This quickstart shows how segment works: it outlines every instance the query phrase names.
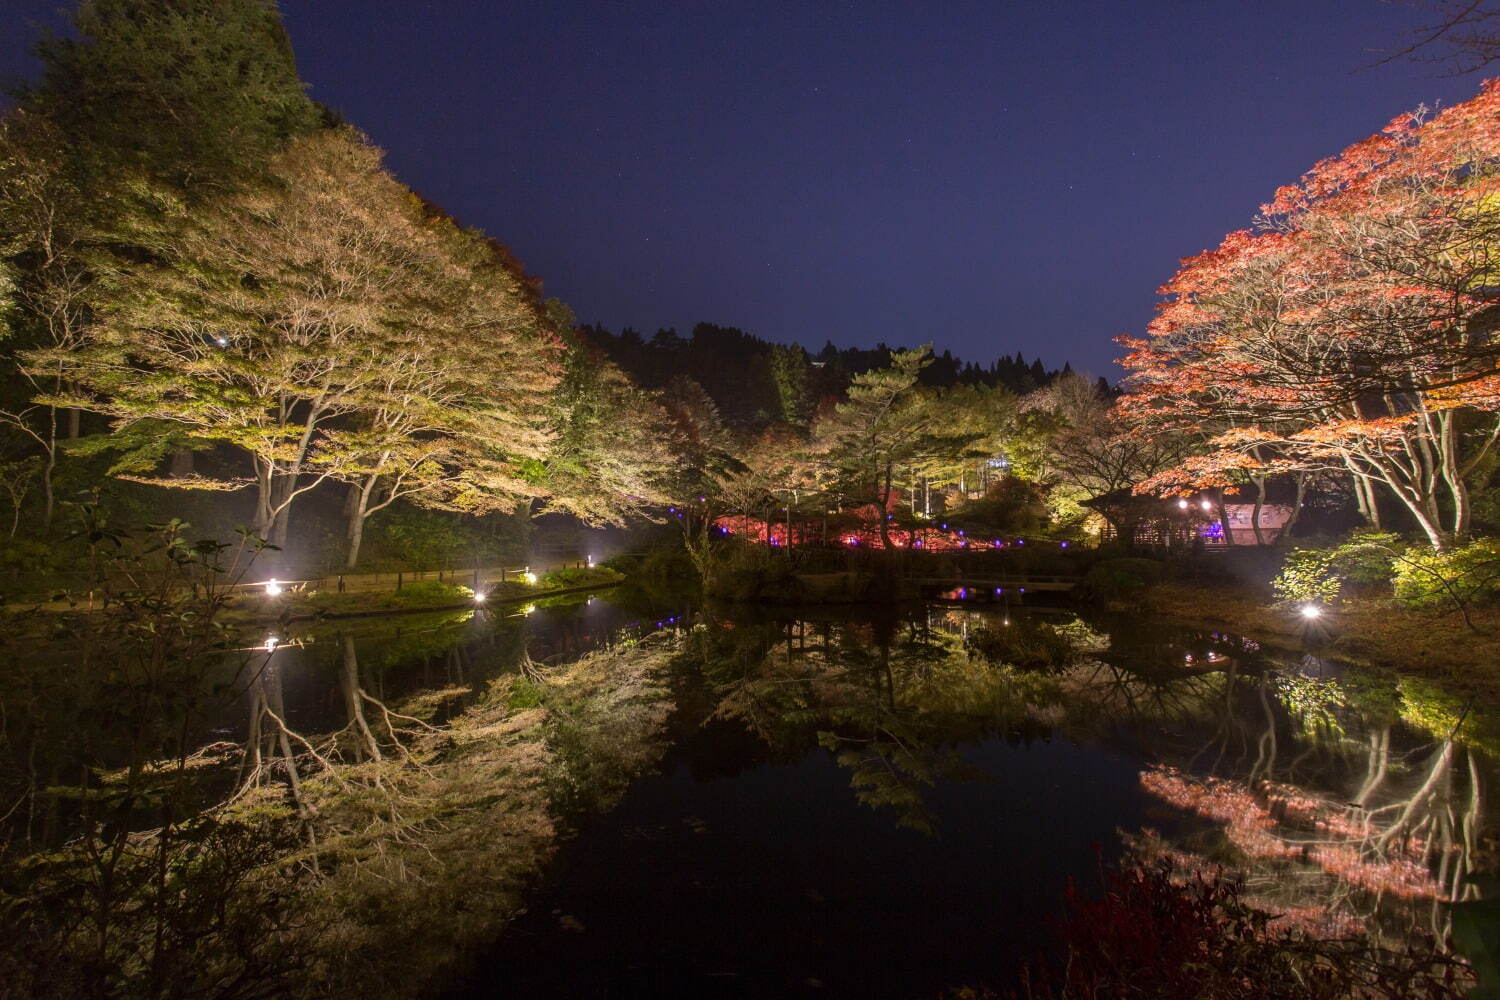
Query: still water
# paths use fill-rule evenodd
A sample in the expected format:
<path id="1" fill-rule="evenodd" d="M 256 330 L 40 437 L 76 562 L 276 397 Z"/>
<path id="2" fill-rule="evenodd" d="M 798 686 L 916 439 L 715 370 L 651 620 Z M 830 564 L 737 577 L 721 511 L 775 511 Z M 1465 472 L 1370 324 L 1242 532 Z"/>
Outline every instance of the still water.
<path id="1" fill-rule="evenodd" d="M 276 695 L 295 728 L 317 731 L 344 726 L 353 686 L 388 704 L 432 697 L 457 707 L 495 672 L 536 669 L 655 632 L 675 632 L 682 647 L 661 697 L 670 700 L 654 760 L 609 807 L 562 816 L 568 835 L 528 896 L 527 908 L 485 954 L 460 995 L 616 996 L 735 995 L 933 996 L 962 985 L 1008 988 L 1022 962 L 1043 960 L 1067 884 L 1096 889 L 1101 865 L 1168 858 L 1180 867 L 1243 871 L 1251 900 L 1318 934 L 1366 931 L 1394 943 L 1415 932 L 1446 933 L 1444 901 L 1475 898 L 1490 815 L 1489 720 L 1435 687 L 1341 666 L 1304 649 L 1265 649 L 1241 637 L 1172 628 L 1136 617 L 1080 617 L 1068 610 L 949 601 L 893 610 L 829 609 L 777 615 L 743 609 L 665 609 L 604 594 L 538 608 L 370 623 L 363 631 L 313 634 L 277 652 Z M 1041 622 L 1067 645 L 1046 669 L 1018 670 L 999 664 L 1028 643 L 1008 638 Z"/>

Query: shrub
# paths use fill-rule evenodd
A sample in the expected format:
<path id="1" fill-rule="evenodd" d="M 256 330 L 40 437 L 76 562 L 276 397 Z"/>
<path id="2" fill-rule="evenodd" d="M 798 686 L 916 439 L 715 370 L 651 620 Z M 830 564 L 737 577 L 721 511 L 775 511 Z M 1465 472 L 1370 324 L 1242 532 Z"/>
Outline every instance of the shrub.
<path id="1" fill-rule="evenodd" d="M 1500 539 L 1483 539 L 1464 546 L 1444 551 L 1414 550 L 1403 557 L 1395 567 L 1394 590 L 1397 598 L 1414 607 L 1459 606 L 1490 603 L 1500 600 Z"/>
<path id="2" fill-rule="evenodd" d="M 1083 600 L 1101 604 L 1134 602 L 1140 598 L 1149 587 L 1161 578 L 1163 567 L 1156 561 L 1140 558 L 1119 558 L 1101 561 L 1091 568 L 1081 581 L 1074 595 Z"/>
<path id="3" fill-rule="evenodd" d="M 1311 601 L 1329 604 L 1337 600 L 1342 590 L 1343 580 L 1336 570 L 1336 555 L 1334 551 L 1319 549 L 1295 549 L 1287 555 L 1281 572 L 1271 584 L 1277 597 L 1285 601 Z"/>
<path id="4" fill-rule="evenodd" d="M 587 586 L 601 586 L 619 581 L 624 578 L 622 574 L 611 568 L 603 566 L 596 567 L 566 567 L 547 572 L 541 579 L 542 586 L 554 589 L 573 588 Z"/>

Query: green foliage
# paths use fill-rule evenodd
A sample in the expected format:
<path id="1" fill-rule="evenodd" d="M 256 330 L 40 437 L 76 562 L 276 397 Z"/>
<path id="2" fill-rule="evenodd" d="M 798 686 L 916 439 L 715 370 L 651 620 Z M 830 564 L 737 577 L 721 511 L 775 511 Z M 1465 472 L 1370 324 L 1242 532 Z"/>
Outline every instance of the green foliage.
<path id="1" fill-rule="evenodd" d="M 591 567 L 568 567 L 548 571 L 541 577 L 540 582 L 543 587 L 551 589 L 568 589 L 595 586 L 605 586 L 620 582 L 625 578 L 623 574 L 609 567 L 601 566 Z"/>
<path id="2" fill-rule="evenodd" d="M 1273 591 L 1283 601 L 1330 603 L 1337 600 L 1342 590 L 1343 581 L 1336 571 L 1336 555 L 1332 551 L 1313 549 L 1296 549 L 1288 553 L 1281 572 L 1273 582 Z"/>
<path id="3" fill-rule="evenodd" d="M 41 85 L 22 95 L 24 103 L 45 113 L 74 139 L 94 174 L 144 169 L 176 186 L 214 187 L 254 171 L 286 138 L 315 129 L 323 117 L 304 92 L 275 3 L 265 0 L 84 0 L 72 18 L 73 36 L 48 37 L 37 47 L 46 71 Z"/>
<path id="4" fill-rule="evenodd" d="M 1337 570 L 1347 585 L 1366 590 L 1382 590 L 1390 585 L 1397 557 L 1408 547 L 1396 534 L 1369 529 L 1356 530 L 1335 549 Z"/>
<path id="5" fill-rule="evenodd" d="M 1413 549 L 1395 566 L 1394 591 L 1399 599 L 1412 607 L 1434 607 L 1487 604 L 1500 600 L 1500 539 L 1487 538 L 1443 551 Z"/>

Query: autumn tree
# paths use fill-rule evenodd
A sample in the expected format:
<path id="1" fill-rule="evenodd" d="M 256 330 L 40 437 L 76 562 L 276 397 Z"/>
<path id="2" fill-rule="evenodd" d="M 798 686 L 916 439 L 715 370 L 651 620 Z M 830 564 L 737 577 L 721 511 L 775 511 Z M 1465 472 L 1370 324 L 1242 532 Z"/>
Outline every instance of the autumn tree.
<path id="1" fill-rule="evenodd" d="M 113 420 L 117 439 L 130 445 L 115 471 L 162 485 L 220 489 L 251 485 L 256 497 L 255 531 L 284 544 L 294 501 L 327 480 L 347 480 L 369 494 L 383 481 L 386 495 L 443 478 L 435 470 L 460 437 L 480 440 L 490 459 L 469 489 L 498 489 L 505 466 L 539 454 L 546 439 L 538 399 L 552 388 L 546 339 L 515 275 L 487 264 L 473 237 L 455 233 L 382 169 L 379 152 L 351 130 L 332 130 L 296 140 L 270 162 L 270 180 L 194 210 L 158 187 L 145 192 L 134 236 L 155 251 L 150 260 L 123 268 L 85 343 L 77 351 L 32 351 L 26 363 L 37 371 L 57 365 L 78 391 L 60 401 L 101 412 Z M 232 446 L 250 459 L 250 480 L 162 478 L 154 473 L 164 441 Z"/>
<path id="2" fill-rule="evenodd" d="M 1146 491 L 1229 484 L 1233 475 L 1341 469 L 1363 490 L 1380 489 L 1399 501 L 1436 548 L 1469 531 L 1469 478 L 1500 438 L 1500 344 L 1496 340 L 1494 276 L 1500 247 L 1500 217 L 1495 210 L 1497 157 L 1500 153 L 1500 84 L 1491 83 L 1474 99 L 1431 117 L 1422 111 L 1396 119 L 1382 132 L 1315 166 L 1299 183 L 1279 190 L 1255 229 L 1229 234 L 1219 248 L 1189 259 L 1162 291 L 1168 297 L 1144 340 L 1126 340 L 1132 374 L 1126 406 L 1139 422 L 1208 436 L 1206 452 L 1139 486 Z"/>

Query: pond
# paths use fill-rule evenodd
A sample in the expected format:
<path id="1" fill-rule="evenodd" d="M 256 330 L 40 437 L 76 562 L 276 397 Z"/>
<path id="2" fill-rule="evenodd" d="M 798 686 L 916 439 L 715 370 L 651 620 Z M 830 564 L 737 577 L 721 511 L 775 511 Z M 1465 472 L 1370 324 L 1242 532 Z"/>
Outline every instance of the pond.
<path id="1" fill-rule="evenodd" d="M 474 664 L 562 659 L 659 629 L 679 631 L 686 651 L 673 666 L 660 757 L 603 810 L 576 810 L 568 837 L 529 894 L 525 910 L 487 952 L 461 995 L 636 996 L 683 994 L 932 996 L 959 985 L 1009 987 L 1022 963 L 1044 961 L 1066 886 L 1097 890 L 1102 865 L 1165 858 L 1184 868 L 1243 870 L 1249 899 L 1301 926 L 1331 936 L 1363 929 L 1388 942 L 1446 929 L 1443 901 L 1476 898 L 1482 838 L 1493 819 L 1485 794 L 1492 772 L 1478 715 L 1429 686 L 1343 666 L 1304 650 L 1269 650 L 1236 636 L 1187 630 L 1128 616 L 1079 616 L 1063 609 L 948 600 L 894 611 L 851 608 L 776 614 L 741 608 L 638 611 L 599 594 L 588 601 L 374 631 L 353 641 L 378 697 L 472 684 Z M 302 687 L 288 682 L 288 712 L 308 729 L 343 724 L 334 671 L 307 668 Z M 1046 635 L 1067 640 L 1045 669 L 1020 671 L 985 660 L 1023 659 Z M 322 638 L 294 655 L 329 659 L 331 644 Z"/>
<path id="2" fill-rule="evenodd" d="M 217 724 L 226 794 L 261 767 L 266 788 L 285 782 L 298 738 L 354 769 L 401 752 L 391 733 L 438 741 L 452 719 L 487 734 L 507 716 L 522 715 L 586 653 L 608 647 L 620 660 L 655 657 L 655 680 L 550 711 L 561 721 L 547 729 L 550 777 L 531 786 L 531 860 L 516 860 L 523 910 L 500 932 L 477 924 L 479 963 L 451 995 L 629 996 L 692 995 L 936 996 L 960 986 L 1010 989 L 1023 965 L 1048 962 L 1067 886 L 1095 893 L 1108 866 L 1168 860 L 1180 870 L 1243 872 L 1247 899 L 1299 927 L 1330 937 L 1365 931 L 1387 945 L 1448 931 L 1446 901 L 1480 898 L 1480 871 L 1493 866 L 1490 752 L 1500 741 L 1491 713 L 1448 696 L 1441 687 L 1321 659 L 1316 648 L 1268 649 L 1247 638 L 1170 626 L 1138 616 L 1086 614 L 973 592 L 900 608 L 666 607 L 623 590 L 517 606 L 320 624 L 249 637 L 225 662 L 243 693 Z M 456 762 L 441 781 L 478 783 L 464 793 L 482 804 L 488 786 Z M 459 840 L 487 835 L 479 824 L 453 828 Z"/>

